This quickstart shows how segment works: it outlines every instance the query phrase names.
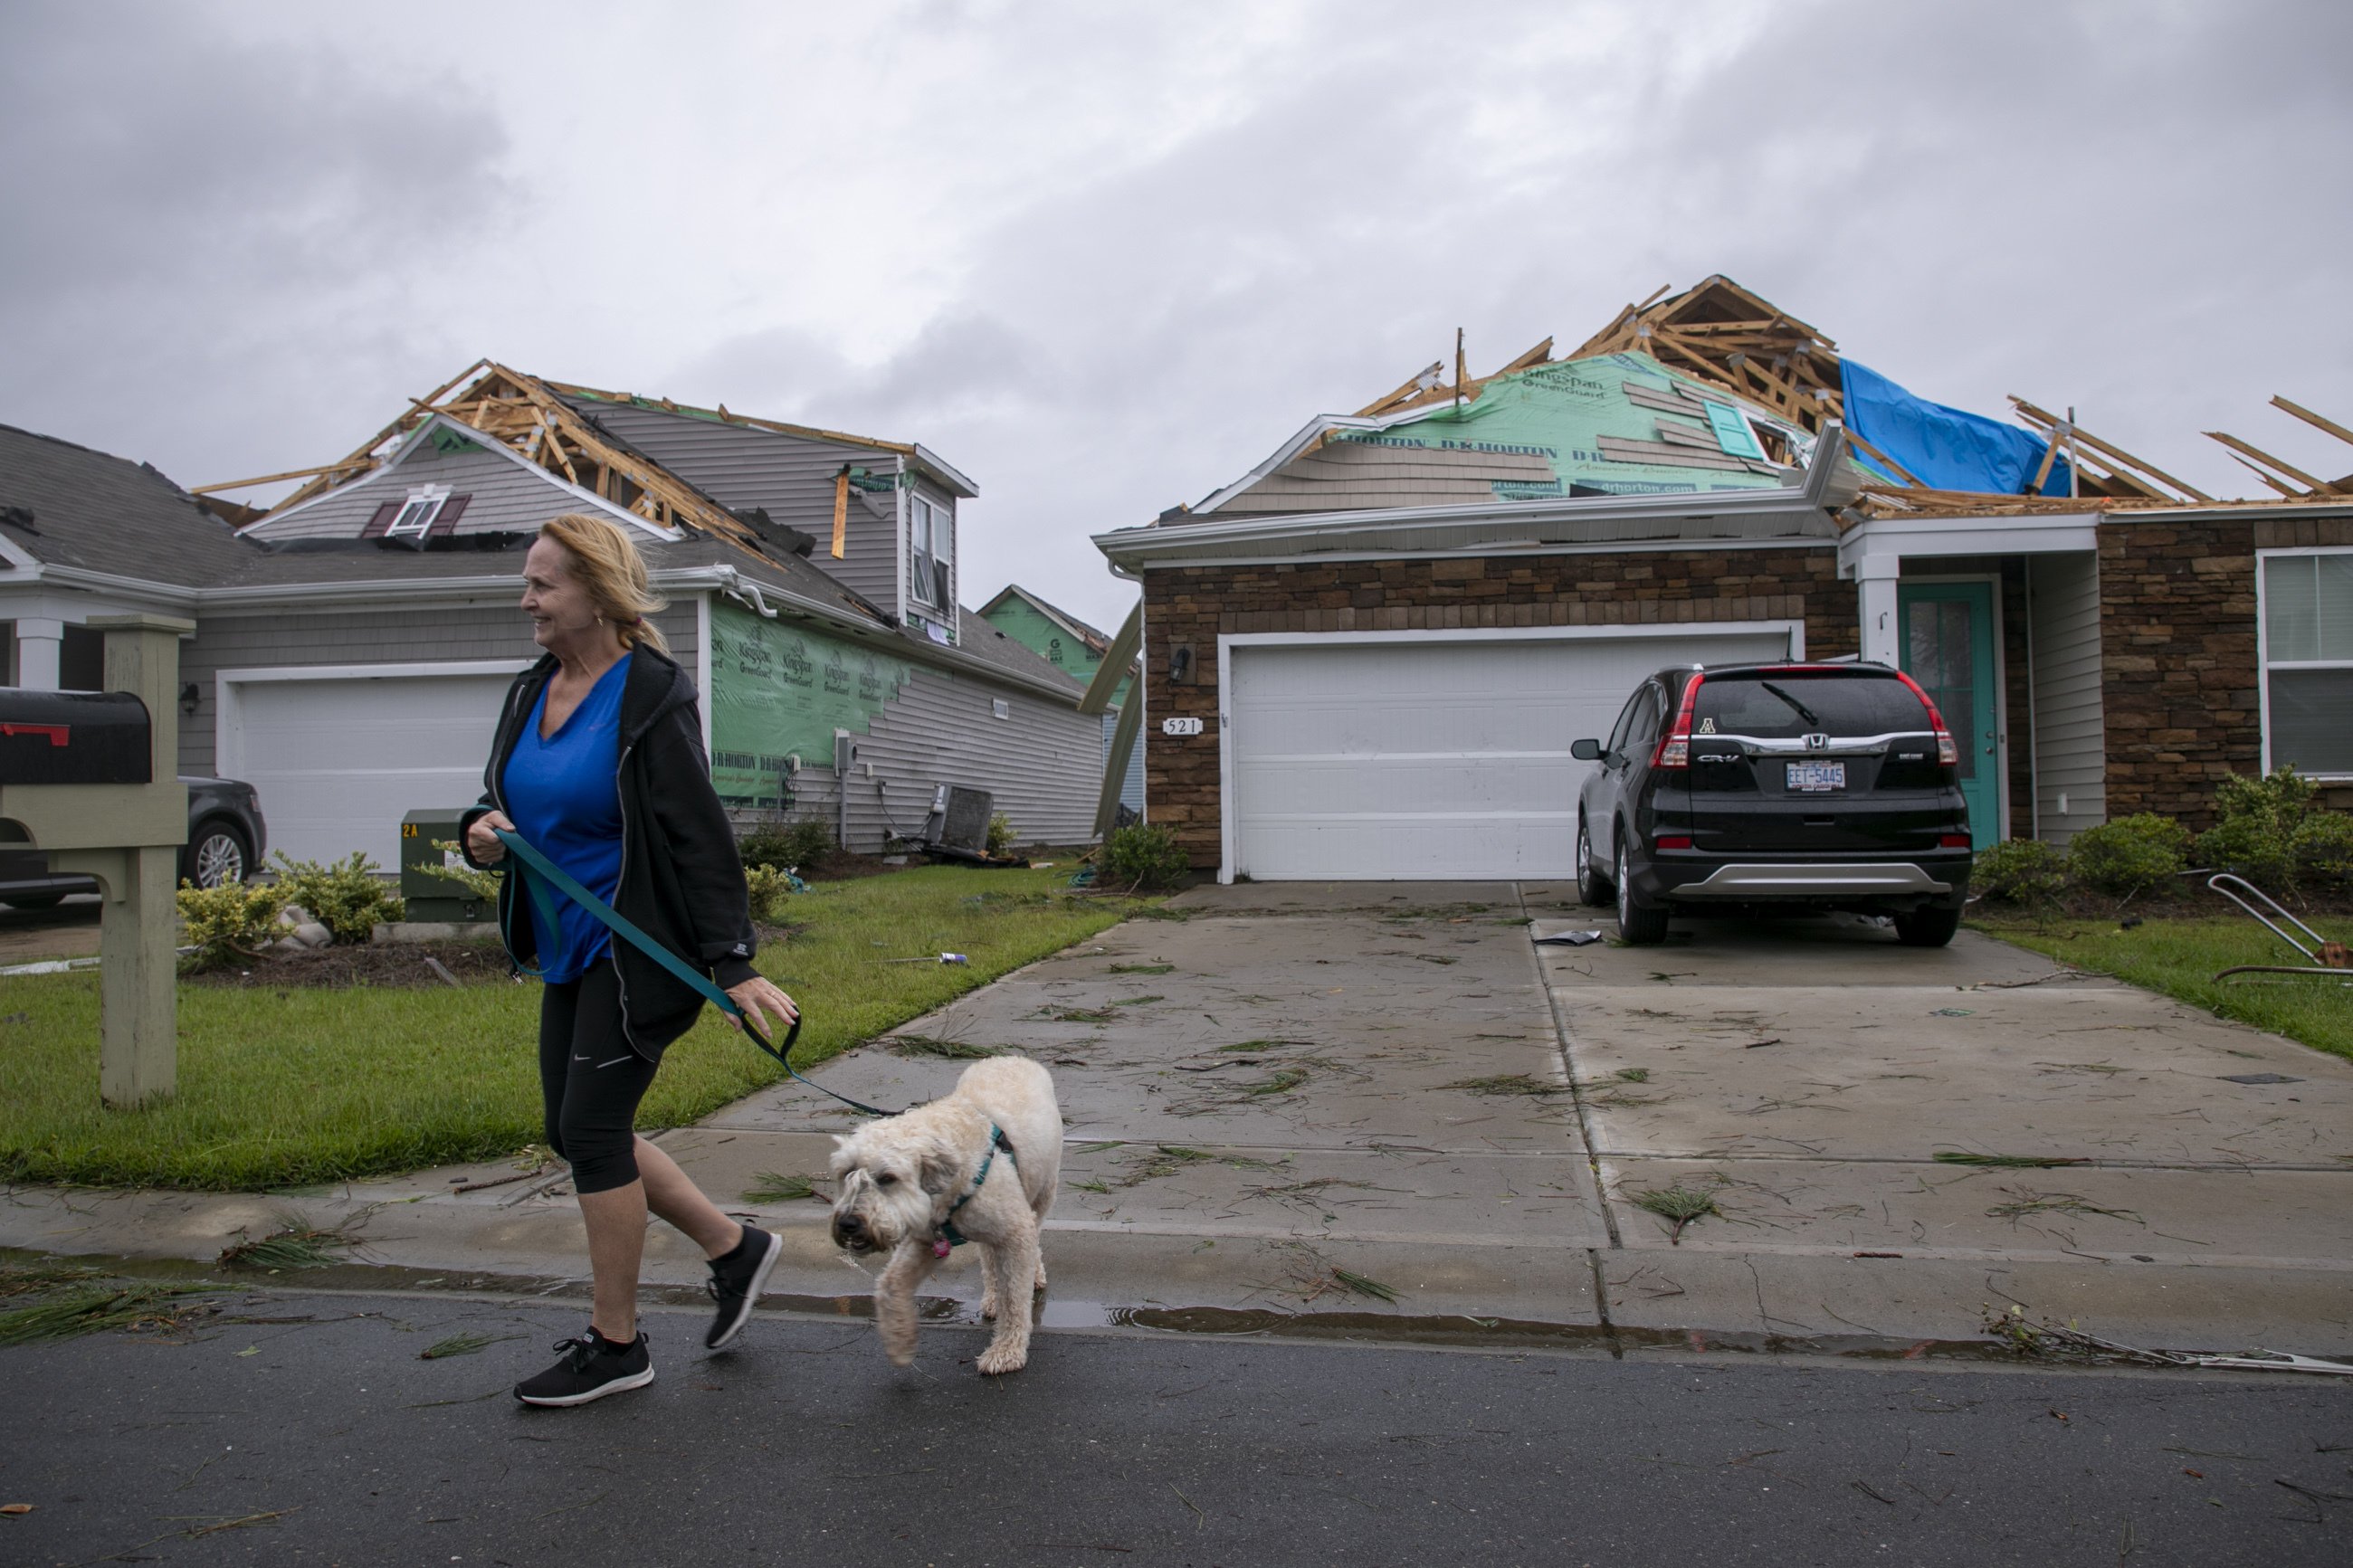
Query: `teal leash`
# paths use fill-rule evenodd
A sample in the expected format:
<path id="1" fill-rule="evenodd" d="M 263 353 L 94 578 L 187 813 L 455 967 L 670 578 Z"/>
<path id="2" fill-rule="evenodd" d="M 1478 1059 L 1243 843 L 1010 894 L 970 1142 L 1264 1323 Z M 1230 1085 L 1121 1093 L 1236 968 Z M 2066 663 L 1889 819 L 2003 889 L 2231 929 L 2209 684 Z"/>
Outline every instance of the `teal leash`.
<path id="1" fill-rule="evenodd" d="M 769 1041 L 739 1005 L 707 974 L 700 973 L 623 916 L 512 830 L 492 829 L 515 859 L 523 885 L 552 931 L 558 929 L 556 892 L 571 900 L 621 938 L 640 950 L 734 1020 L 755 1046 L 776 1060 L 791 1078 L 863 1113 L 886 1119 L 896 1114 L 842 1095 L 802 1076 L 790 1063 L 788 1054 L 801 1029 L 797 1016 L 790 1026 L 781 1048 Z"/>

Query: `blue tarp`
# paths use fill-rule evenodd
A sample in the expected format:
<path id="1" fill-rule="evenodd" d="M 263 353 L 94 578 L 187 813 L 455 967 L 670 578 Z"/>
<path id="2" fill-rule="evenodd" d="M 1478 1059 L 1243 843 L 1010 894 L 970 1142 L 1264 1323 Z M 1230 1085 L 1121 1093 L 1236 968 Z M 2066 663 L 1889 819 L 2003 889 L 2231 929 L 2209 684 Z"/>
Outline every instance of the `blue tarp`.
<path id="1" fill-rule="evenodd" d="M 1850 358 L 1842 361 L 1841 374 L 1846 425 L 1928 488 L 2009 495 L 2023 494 L 2042 465 L 2047 442 L 2027 430 L 1919 397 Z M 2069 493 L 2069 466 L 2063 454 L 2055 459 L 2040 494 L 2063 497 Z M 1875 471 L 1885 471 L 1859 449 L 1855 459 Z"/>

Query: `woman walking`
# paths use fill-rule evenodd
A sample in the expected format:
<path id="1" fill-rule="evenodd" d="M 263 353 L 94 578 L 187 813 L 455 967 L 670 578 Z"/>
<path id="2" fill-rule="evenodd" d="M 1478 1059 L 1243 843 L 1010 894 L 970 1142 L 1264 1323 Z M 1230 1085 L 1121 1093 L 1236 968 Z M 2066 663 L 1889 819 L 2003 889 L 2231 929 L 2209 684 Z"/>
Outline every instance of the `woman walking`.
<path id="1" fill-rule="evenodd" d="M 692 967 L 709 973 L 764 1033 L 797 1017 L 792 999 L 755 972 L 746 889 L 730 824 L 708 776 L 694 688 L 645 616 L 660 608 L 635 545 L 616 523 L 575 513 L 545 523 L 526 555 L 522 605 L 544 656 L 510 688 L 487 771 L 484 801 L 465 819 L 465 854 L 477 866 L 497 865 L 507 854 L 494 829 L 512 830 Z M 498 905 L 501 935 L 512 955 L 544 978 L 539 1051 L 547 1142 L 569 1165 L 587 1233 L 595 1296 L 588 1331 L 558 1345 L 560 1361 L 514 1389 L 525 1404 L 570 1406 L 649 1384 L 655 1377 L 635 1303 L 648 1210 L 691 1237 L 705 1252 L 717 1313 L 703 1343 L 716 1350 L 739 1331 L 782 1249 L 778 1237 L 726 1217 L 659 1147 L 634 1133 L 634 1115 L 667 1047 L 697 1020 L 704 997 L 567 899 L 554 902 L 554 922 L 517 885 L 521 872 L 505 878 Z"/>

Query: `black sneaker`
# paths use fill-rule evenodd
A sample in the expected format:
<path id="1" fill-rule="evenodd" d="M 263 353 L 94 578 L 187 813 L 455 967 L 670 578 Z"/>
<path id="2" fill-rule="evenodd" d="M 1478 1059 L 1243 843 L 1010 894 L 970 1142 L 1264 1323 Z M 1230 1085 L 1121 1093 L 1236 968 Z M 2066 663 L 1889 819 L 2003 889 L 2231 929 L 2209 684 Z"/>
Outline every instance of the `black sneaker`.
<path id="1" fill-rule="evenodd" d="M 717 1313 L 704 1339 L 706 1348 L 715 1350 L 726 1345 L 745 1323 L 767 1277 L 782 1255 L 781 1239 L 769 1233 L 746 1226 L 735 1249 L 708 1264 L 711 1277 L 705 1287 L 717 1307 Z"/>
<path id="2" fill-rule="evenodd" d="M 578 1338 L 556 1342 L 563 1358 L 548 1370 L 514 1386 L 515 1396 L 525 1404 L 543 1406 L 569 1406 L 584 1404 L 609 1394 L 642 1387 L 654 1381 L 647 1335 L 642 1331 L 630 1344 L 617 1344 L 605 1339 L 592 1328 Z"/>

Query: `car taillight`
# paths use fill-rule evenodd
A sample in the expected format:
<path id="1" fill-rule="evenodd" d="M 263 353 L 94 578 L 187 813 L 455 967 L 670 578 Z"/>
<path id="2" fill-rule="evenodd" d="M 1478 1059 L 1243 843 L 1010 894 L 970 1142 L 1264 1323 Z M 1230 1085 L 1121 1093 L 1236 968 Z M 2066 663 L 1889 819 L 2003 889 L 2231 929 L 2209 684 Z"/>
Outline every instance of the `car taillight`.
<path id="1" fill-rule="evenodd" d="M 1897 678 L 1919 699 L 1927 711 L 1936 743 L 1938 764 L 1945 766 L 1957 766 L 1958 761 L 1957 747 L 1954 738 L 1947 729 L 1935 702 L 1911 676 L 1897 670 Z"/>
<path id="2" fill-rule="evenodd" d="M 1691 731 L 1696 695 L 1704 679 L 1704 676 L 1694 675 L 1686 688 L 1672 725 L 1660 742 L 1651 760 L 1652 768 L 1687 769 L 1689 765 Z"/>
<path id="3" fill-rule="evenodd" d="M 1972 846 L 1972 837 L 1967 834 L 1944 834 L 1939 837 L 1939 847 L 1946 848 L 1967 848 Z"/>
<path id="4" fill-rule="evenodd" d="M 1660 836 L 1655 840 L 1655 847 L 1661 850 L 1689 850 L 1693 846 L 1693 839 L 1688 836 Z"/>

